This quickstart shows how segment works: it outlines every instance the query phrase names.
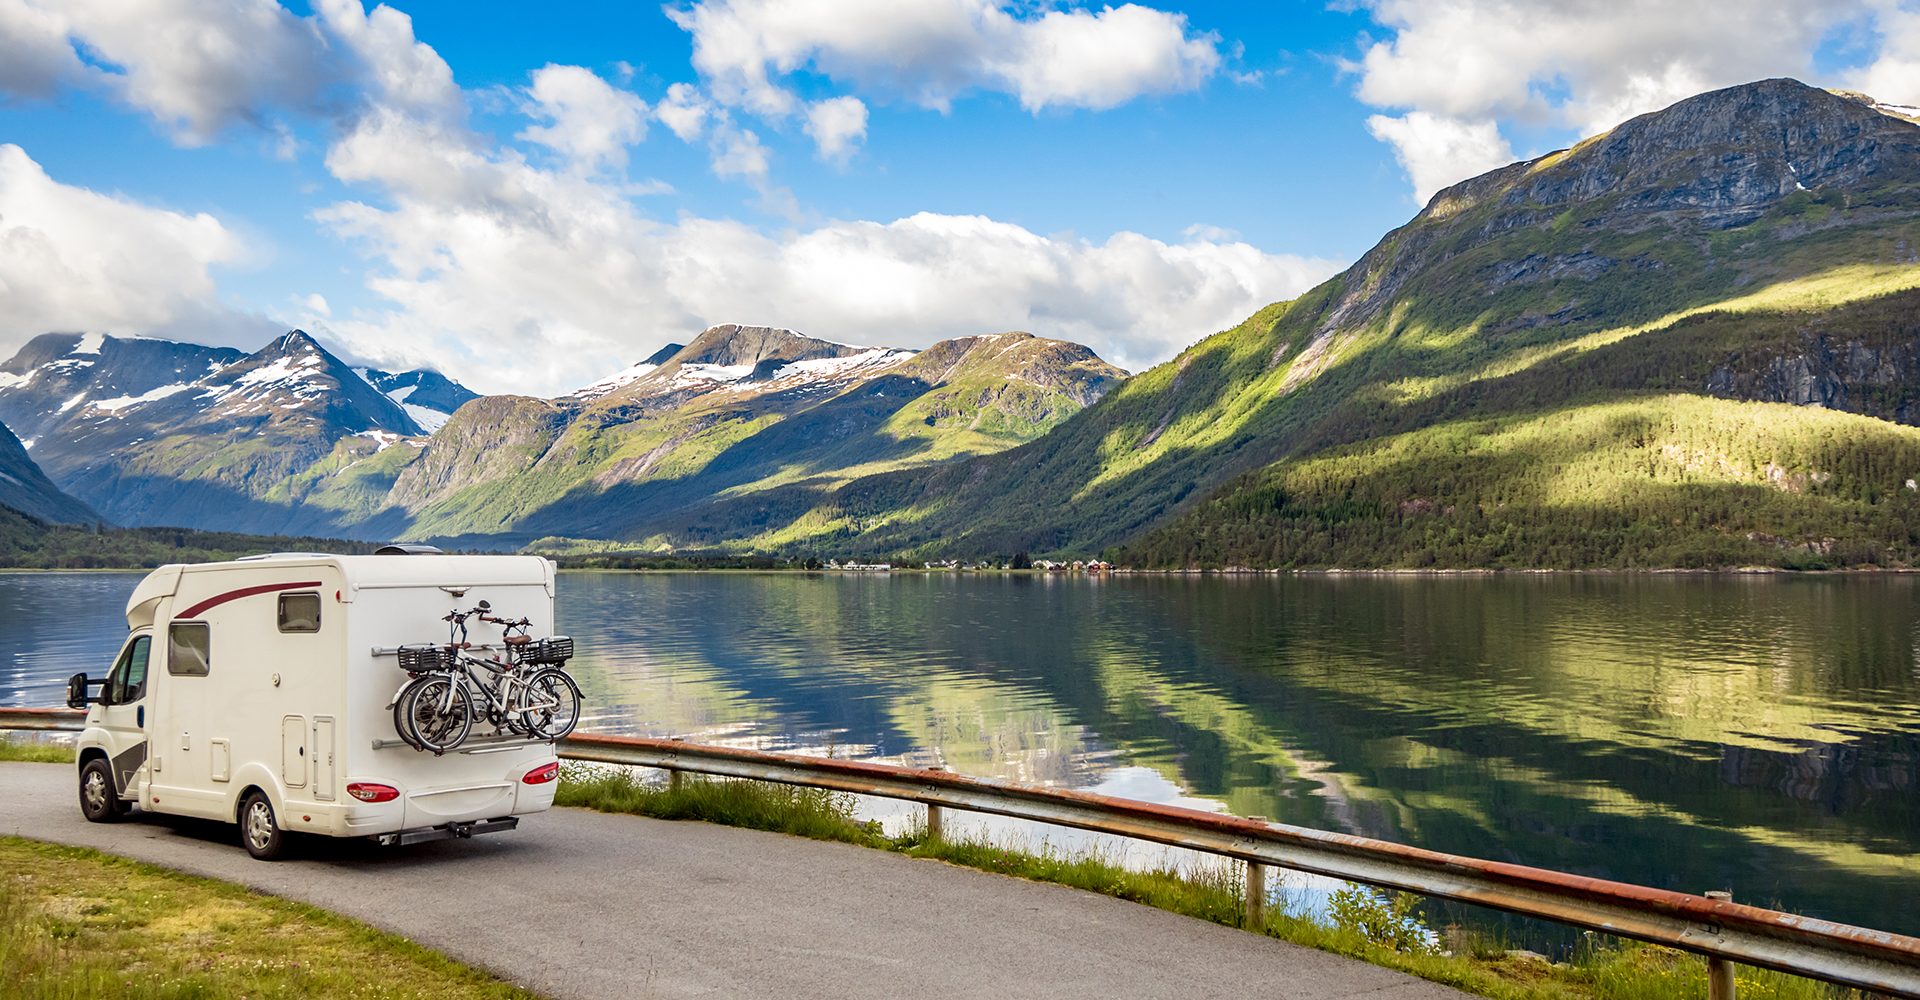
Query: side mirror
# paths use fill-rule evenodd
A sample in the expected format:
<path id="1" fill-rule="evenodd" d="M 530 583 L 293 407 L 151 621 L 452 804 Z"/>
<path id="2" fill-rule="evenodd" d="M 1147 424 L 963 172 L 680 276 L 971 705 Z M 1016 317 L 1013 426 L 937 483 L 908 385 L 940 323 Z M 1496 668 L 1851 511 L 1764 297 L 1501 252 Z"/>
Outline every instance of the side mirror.
<path id="1" fill-rule="evenodd" d="M 88 679 L 86 673 L 82 672 L 71 676 L 67 683 L 67 707 L 75 709 L 85 709 L 89 703 L 87 695 Z"/>

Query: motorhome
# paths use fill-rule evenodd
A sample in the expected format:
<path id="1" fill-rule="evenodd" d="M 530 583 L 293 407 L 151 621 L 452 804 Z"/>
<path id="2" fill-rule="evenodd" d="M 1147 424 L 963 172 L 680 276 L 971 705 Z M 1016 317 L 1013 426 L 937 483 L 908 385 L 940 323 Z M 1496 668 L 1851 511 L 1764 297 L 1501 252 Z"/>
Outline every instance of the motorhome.
<path id="1" fill-rule="evenodd" d="M 555 574 L 552 562 L 533 556 L 443 555 L 421 546 L 390 546 L 373 555 L 277 554 L 209 564 L 164 566 L 141 580 L 125 607 L 129 635 L 103 682 L 77 675 L 69 682 L 69 703 L 89 711 L 76 759 L 81 808 L 89 820 L 111 821 L 129 808 L 237 823 L 248 853 L 266 860 L 282 854 L 289 834 L 372 838 L 392 844 L 511 830 L 521 816 L 548 810 L 554 798 L 558 765 L 553 742 L 501 734 L 444 754 L 421 752 L 398 737 L 392 705 L 407 677 L 394 656 L 400 645 L 449 641 L 443 615 L 482 600 L 504 613 L 530 618 L 535 636 L 553 631 Z"/>

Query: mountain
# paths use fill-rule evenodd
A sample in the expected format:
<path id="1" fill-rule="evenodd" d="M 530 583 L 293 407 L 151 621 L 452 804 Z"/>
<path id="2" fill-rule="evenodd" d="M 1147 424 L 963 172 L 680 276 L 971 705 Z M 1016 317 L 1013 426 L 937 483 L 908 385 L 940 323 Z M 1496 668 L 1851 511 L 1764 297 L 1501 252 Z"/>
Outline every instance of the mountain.
<path id="1" fill-rule="evenodd" d="M 1142 565 L 1545 566 L 1913 563 L 1920 551 L 1920 217 L 1920 128 L 1863 98 L 1775 79 L 1698 96 L 1538 159 L 1513 164 L 1446 189 L 1347 270 L 1295 300 L 1275 304 L 1130 381 L 1036 442 L 969 461 L 790 490 L 752 505 L 716 506 L 669 541 L 757 548 L 960 554 L 1105 550 Z"/>
<path id="2" fill-rule="evenodd" d="M 653 371 L 684 349 L 684 345 L 670 343 L 645 360 L 588 385 L 570 394 L 571 398 L 584 402 L 604 395 L 637 380 Z"/>
<path id="3" fill-rule="evenodd" d="M 1126 376 L 1082 346 L 1015 333 L 948 340 L 919 352 L 838 344 L 775 328 L 728 324 L 714 327 L 606 380 L 556 400 L 493 396 L 461 408 L 396 480 L 390 499 L 405 515 L 382 525 L 404 525 L 408 534 L 523 540 L 544 536 L 648 542 L 717 502 L 750 505 L 773 490 L 832 488 L 860 476 L 991 453 L 1032 440 L 1103 395 Z"/>
<path id="4" fill-rule="evenodd" d="M 441 426 L 461 406 L 480 396 L 464 386 L 433 370 L 414 370 L 398 373 L 391 373 L 369 368 L 356 368 L 355 372 L 372 387 L 400 406 L 422 433 L 430 434 Z"/>
<path id="5" fill-rule="evenodd" d="M 0 424 L 0 507 L 49 523 L 82 524 L 97 523 L 102 519 L 83 503 L 61 491 L 42 471 L 10 429 Z"/>
<path id="6" fill-rule="evenodd" d="M 366 462 L 420 433 L 419 425 L 394 401 L 297 329 L 250 355 L 232 349 L 102 335 L 51 334 L 35 338 L 0 369 L 0 420 L 18 428 L 31 442 L 35 461 L 60 485 L 114 521 L 278 533 L 337 529 L 343 517 L 365 512 L 360 493 L 384 494 L 377 473 L 372 487 L 347 487 L 397 457 Z M 306 492 L 326 492 L 300 480 L 318 469 L 364 464 L 358 475 L 342 481 L 329 475 L 325 487 L 332 491 L 295 510 Z"/>

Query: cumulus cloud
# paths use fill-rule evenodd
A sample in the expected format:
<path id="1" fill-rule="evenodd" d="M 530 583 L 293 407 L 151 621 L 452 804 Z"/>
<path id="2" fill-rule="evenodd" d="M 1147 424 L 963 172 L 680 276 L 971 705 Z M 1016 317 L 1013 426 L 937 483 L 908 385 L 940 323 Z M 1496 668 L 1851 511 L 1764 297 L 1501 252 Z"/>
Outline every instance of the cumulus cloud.
<path id="1" fill-rule="evenodd" d="M 710 104 L 697 87 L 687 83 L 675 83 L 668 88 L 665 96 L 655 107 L 655 117 L 669 128 L 682 141 L 691 142 L 700 138 L 712 109 Z"/>
<path id="2" fill-rule="evenodd" d="M 1815 48 L 1831 28 L 1863 15 L 1865 0 L 1727 0 L 1677 4 L 1659 0 L 1454 0 L 1362 0 L 1376 22 L 1391 34 L 1370 44 L 1349 68 L 1359 74 L 1357 96 L 1371 105 L 1414 112 L 1399 118 L 1377 117 L 1368 123 L 1375 136 L 1392 144 L 1419 191 L 1429 192 L 1487 165 L 1482 155 L 1505 147 L 1505 140 L 1486 131 L 1495 120 L 1573 129 L 1588 135 L 1703 91 L 1771 76 L 1811 74 Z"/>
<path id="3" fill-rule="evenodd" d="M 72 81 L 76 47 L 82 47 L 103 69 L 83 77 L 108 86 L 121 100 L 154 116 L 186 144 L 203 144 L 232 122 L 246 120 L 262 123 L 279 108 L 313 108 L 328 81 L 325 45 L 312 24 L 268 0 L 4 0 L 0 23 L 33 23 L 40 57 L 33 65 L 45 67 L 57 48 L 65 50 L 52 65 L 68 67 L 59 76 Z M 0 80 L 12 77 L 18 69 L 0 72 Z"/>
<path id="4" fill-rule="evenodd" d="M 761 183 L 766 181 L 769 171 L 769 153 L 755 132 L 724 121 L 714 129 L 712 137 L 713 169 L 716 175 L 724 178 L 735 177 Z"/>
<path id="5" fill-rule="evenodd" d="M 57 182 L 18 145 L 0 144 L 0 341 L 9 352 L 30 337 L 53 329 L 137 333 L 216 323 L 228 310 L 218 300 L 210 268 L 240 257 L 243 244 L 222 222 L 207 214 L 188 215 Z"/>
<path id="6" fill-rule="evenodd" d="M 1372 136 L 1393 146 L 1395 157 L 1412 180 L 1415 200 L 1424 203 L 1441 188 L 1514 161 L 1514 153 L 1493 120 L 1467 121 L 1416 110 L 1398 118 L 1373 114 L 1366 123 Z"/>
<path id="7" fill-rule="evenodd" d="M 1920 12 L 1904 9 L 1892 2 L 1877 4 L 1873 17 L 1874 26 L 1883 41 L 1873 62 L 1850 73 L 1846 82 L 1851 88 L 1865 92 L 1884 102 L 1909 106 L 1920 106 Z"/>
<path id="8" fill-rule="evenodd" d="M 80 61 L 68 40 L 67 18 L 59 8 L 38 6 L 23 0 L 0 0 L 0 93 L 35 98 L 49 97 L 61 86 L 86 79 L 90 72 Z"/>
<path id="9" fill-rule="evenodd" d="M 86 83 L 107 88 L 123 102 L 154 116 L 183 144 L 202 145 L 235 123 L 250 123 L 271 133 L 285 134 L 283 117 L 328 114 L 342 98 L 351 106 L 369 97 L 387 106 L 451 115 L 460 113 L 464 103 L 448 67 L 431 48 L 413 39 L 410 17 L 383 4 L 368 12 L 358 0 L 319 0 L 313 17 L 301 17 L 272 0 L 0 0 L 0 92 L 42 98 L 66 83 Z"/>
<path id="10" fill-rule="evenodd" d="M 549 64 L 533 74 L 531 86 L 527 90 L 530 114 L 551 124 L 531 126 L 519 133 L 519 138 L 549 147 L 583 168 L 625 167 L 628 147 L 645 139 L 649 107 L 636 95 L 615 87 L 584 67 Z"/>
<path id="11" fill-rule="evenodd" d="M 1030 112 L 1052 107 L 1105 109 L 1144 95 L 1193 90 L 1219 69 L 1221 58 L 1217 36 L 1190 31 L 1185 15 L 1129 4 L 1099 9 L 1053 9 L 1037 16 L 1022 16 L 995 0 L 703 0 L 666 11 L 694 40 L 693 62 L 717 100 L 767 116 L 791 116 L 800 102 L 780 78 L 806 68 L 855 87 L 868 96 L 895 96 L 944 111 L 961 92 L 980 90 L 1011 94 Z"/>
<path id="12" fill-rule="evenodd" d="M 551 394 L 571 390 L 708 325 L 728 321 L 770 322 L 849 342 L 918 347 L 942 337 L 1018 328 L 1088 343 L 1118 364 L 1142 368 L 1273 301 L 1299 292 L 1338 269 L 1333 262 L 1267 254 L 1214 230 L 1200 230 L 1175 244 L 1124 231 L 1101 242 L 1043 235 L 984 217 L 922 213 L 889 222 L 836 221 L 775 235 L 738 222 L 688 217 L 667 224 L 644 217 L 612 183 L 527 162 L 508 151 L 461 148 L 419 120 L 391 115 L 329 160 L 343 173 L 388 185 L 393 205 L 341 202 L 318 213 L 320 223 L 361 246 L 380 268 L 367 284 L 386 307 L 345 317 L 337 309 L 329 327 L 357 355 L 389 365 L 440 364 L 480 389 Z"/>
<path id="13" fill-rule="evenodd" d="M 329 35 L 339 41 L 358 72 L 355 83 L 381 106 L 430 115 L 458 115 L 464 111 L 464 97 L 454 81 L 450 67 L 431 46 L 414 38 L 411 17 L 383 3 L 368 11 L 359 0 L 318 0 L 314 6 Z"/>
<path id="14" fill-rule="evenodd" d="M 843 96 L 817 102 L 809 106 L 806 115 L 805 131 L 815 142 L 819 154 L 823 159 L 843 161 L 852 155 L 854 148 L 866 137 L 868 110 L 864 103 L 855 97 Z"/>

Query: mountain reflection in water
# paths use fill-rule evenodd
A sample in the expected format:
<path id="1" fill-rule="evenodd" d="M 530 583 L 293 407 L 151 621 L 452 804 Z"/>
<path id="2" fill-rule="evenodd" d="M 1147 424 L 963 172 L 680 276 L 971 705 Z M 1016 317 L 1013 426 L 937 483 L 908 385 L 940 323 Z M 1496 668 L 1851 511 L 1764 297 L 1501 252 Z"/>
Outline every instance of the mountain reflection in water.
<path id="1" fill-rule="evenodd" d="M 586 729 L 949 767 L 964 773 L 1131 795 L 1679 890 L 1730 888 L 1744 901 L 1908 933 L 1920 933 L 1920 775 L 1920 592 L 1907 577 L 1516 576 L 1512 577 L 1083 578 L 928 575 L 624 574 L 563 573 L 558 614 L 584 650 L 573 666 L 590 700 Z M 102 669 L 118 643 L 120 609 L 136 575 L 26 574 L 0 577 L 0 613 L 7 615 L 0 702 L 54 704 L 68 672 Z"/>

